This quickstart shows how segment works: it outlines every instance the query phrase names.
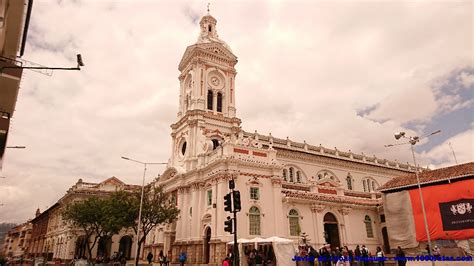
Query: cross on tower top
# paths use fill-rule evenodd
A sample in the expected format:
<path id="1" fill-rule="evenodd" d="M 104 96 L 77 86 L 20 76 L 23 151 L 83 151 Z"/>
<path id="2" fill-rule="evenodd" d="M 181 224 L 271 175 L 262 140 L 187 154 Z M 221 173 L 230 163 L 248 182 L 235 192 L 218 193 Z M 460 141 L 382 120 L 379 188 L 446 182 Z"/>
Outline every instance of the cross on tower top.
<path id="1" fill-rule="evenodd" d="M 207 11 L 209 15 L 210 12 L 210 2 L 208 2 L 207 7 Z"/>

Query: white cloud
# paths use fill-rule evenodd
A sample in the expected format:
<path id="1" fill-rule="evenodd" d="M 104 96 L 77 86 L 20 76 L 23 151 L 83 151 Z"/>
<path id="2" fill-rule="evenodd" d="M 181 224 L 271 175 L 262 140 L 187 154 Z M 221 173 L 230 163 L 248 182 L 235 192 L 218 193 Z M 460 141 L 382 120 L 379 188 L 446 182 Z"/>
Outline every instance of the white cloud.
<path id="1" fill-rule="evenodd" d="M 427 121 L 435 115 L 439 106 L 430 87 L 433 80 L 472 63 L 472 30 L 470 2 L 318 1 L 258 1 L 250 2 L 221 1 L 211 4 L 211 14 L 218 20 L 217 29 L 220 37 L 228 43 L 238 57 L 236 87 L 237 114 L 243 121 L 244 129 L 280 137 L 347 150 L 411 162 L 409 149 L 387 149 L 382 146 L 393 142 L 392 132 L 404 129 L 400 126 L 408 121 Z M 35 2 L 26 51 L 24 58 L 48 66 L 74 66 L 75 54 L 81 52 L 86 66 L 79 72 L 55 72 L 51 78 L 32 72 L 25 72 L 9 141 L 9 145 L 27 145 L 27 150 L 8 151 L 2 175 L 9 177 L 0 184 L 0 191 L 10 193 L 4 199 L 1 221 L 21 221 L 33 216 L 36 208 L 52 204 L 79 178 L 89 181 L 99 181 L 114 175 L 127 182 L 139 184 L 142 167 L 120 159 L 125 156 L 152 161 L 167 161 L 170 153 L 170 124 L 176 120 L 179 87 L 177 66 L 186 47 L 196 41 L 200 27 L 192 23 L 196 15 L 204 16 L 207 3 L 198 1 L 62 1 L 60 5 L 50 1 Z M 367 117 L 357 116 L 357 110 L 380 103 L 379 108 Z M 472 84 L 472 77 L 467 75 L 461 77 L 463 84 Z M 158 167 L 150 171 L 149 180 L 163 169 Z M 435 153 L 426 156 L 439 156 Z"/>
<path id="2" fill-rule="evenodd" d="M 427 152 L 423 152 L 419 157 L 426 158 L 430 158 L 431 163 L 432 167 L 444 167 L 454 165 L 456 164 L 456 160 L 460 164 L 474 161 L 474 129 L 471 129 L 456 135 L 445 141 L 441 144 L 435 147 Z M 449 145 L 450 142 L 451 148 Z"/>

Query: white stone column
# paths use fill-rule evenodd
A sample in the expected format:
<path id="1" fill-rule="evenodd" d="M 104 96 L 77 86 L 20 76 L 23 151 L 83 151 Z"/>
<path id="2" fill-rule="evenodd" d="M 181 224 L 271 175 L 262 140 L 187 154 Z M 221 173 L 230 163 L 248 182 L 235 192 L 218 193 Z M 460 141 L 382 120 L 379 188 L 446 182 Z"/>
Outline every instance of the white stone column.
<path id="1" fill-rule="evenodd" d="M 318 226 L 318 222 L 315 208 L 311 207 L 311 214 L 312 220 L 313 234 L 312 239 L 314 239 L 314 243 L 316 244 L 316 249 L 321 246 L 319 233 Z"/>
<path id="2" fill-rule="evenodd" d="M 213 112 L 216 113 L 217 111 L 217 91 L 213 90 Z"/>
<path id="3" fill-rule="evenodd" d="M 283 204 L 281 198 L 282 197 L 281 192 L 281 184 L 280 180 L 276 179 L 275 179 L 271 181 L 272 183 L 273 198 L 274 216 L 274 225 L 283 224 L 287 225 L 286 224 L 288 223 L 281 219 L 287 219 L 283 212 Z M 286 234 L 284 230 L 286 229 L 281 226 L 274 226 L 274 230 L 275 235 L 280 236 L 285 236 Z"/>
<path id="4" fill-rule="evenodd" d="M 220 180 L 218 184 L 216 186 L 216 196 L 214 202 L 215 204 L 216 202 L 216 222 L 217 220 L 216 228 L 216 236 L 221 238 L 224 234 L 224 220 L 225 222 L 227 216 L 231 215 L 230 213 L 226 212 L 224 212 L 224 197 L 228 192 L 228 182 L 221 180 Z"/>
<path id="5" fill-rule="evenodd" d="M 181 213 L 179 214 L 180 218 L 177 220 L 176 233 L 176 238 L 177 240 L 181 240 L 183 236 L 183 221 L 184 217 L 183 213 L 184 207 L 183 203 L 184 201 L 184 196 L 183 189 L 179 188 L 178 190 L 178 194 L 177 198 L 178 202 L 178 209 L 179 209 Z"/>
<path id="6" fill-rule="evenodd" d="M 193 239 L 197 237 L 196 234 L 196 227 L 200 226 L 199 225 L 197 222 L 197 218 L 198 214 L 197 209 L 197 185 L 195 184 L 193 184 L 191 189 L 192 193 L 191 199 L 192 197 L 191 206 L 192 210 L 191 219 L 191 230 L 190 235 Z"/>
<path id="7" fill-rule="evenodd" d="M 186 239 L 189 238 L 189 213 L 189 190 L 186 188 L 184 188 L 183 199 L 183 208 L 181 216 L 183 224 L 182 225 L 182 239 Z"/>
<path id="8" fill-rule="evenodd" d="M 202 186 L 200 185 L 197 191 L 197 195 L 198 197 L 197 201 L 198 201 L 196 212 L 197 216 L 196 215 L 197 222 L 196 226 L 197 225 L 196 229 L 197 231 L 197 235 L 200 237 L 198 238 L 202 238 L 202 232 L 201 223 L 201 219 L 205 211 L 205 210 L 203 207 L 204 194 L 205 194 Z"/>

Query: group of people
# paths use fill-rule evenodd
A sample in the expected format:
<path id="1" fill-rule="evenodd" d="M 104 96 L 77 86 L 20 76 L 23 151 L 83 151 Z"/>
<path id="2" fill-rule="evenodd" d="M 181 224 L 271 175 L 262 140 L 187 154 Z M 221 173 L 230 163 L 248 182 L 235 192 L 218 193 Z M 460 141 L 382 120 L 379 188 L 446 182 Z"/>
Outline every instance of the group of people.
<path id="1" fill-rule="evenodd" d="M 170 262 L 169 258 L 166 256 L 164 254 L 163 250 L 160 250 L 158 257 L 160 266 L 168 266 Z M 149 252 L 146 257 L 149 264 L 152 264 L 154 255 L 150 252 Z"/>
<path id="2" fill-rule="evenodd" d="M 300 247 L 299 256 L 305 256 L 314 258 L 314 260 L 309 260 L 309 264 L 313 266 L 316 264 L 323 266 L 348 266 L 359 265 L 363 266 L 376 265 L 385 265 L 384 259 L 385 255 L 380 246 L 376 248 L 375 254 L 370 251 L 365 245 L 359 246 L 358 244 L 354 250 L 349 249 L 347 246 L 341 247 L 331 248 L 329 244 L 326 244 L 318 250 L 315 250 L 312 246 Z M 399 266 L 406 266 L 405 253 L 399 246 L 396 255 L 399 259 L 397 262 Z"/>
<path id="3" fill-rule="evenodd" d="M 267 254 L 266 254 L 261 250 L 254 249 L 249 252 L 247 256 L 248 264 L 250 266 L 270 266 L 274 265 L 273 260 L 274 260 L 274 256 L 272 252 L 267 252 Z"/>

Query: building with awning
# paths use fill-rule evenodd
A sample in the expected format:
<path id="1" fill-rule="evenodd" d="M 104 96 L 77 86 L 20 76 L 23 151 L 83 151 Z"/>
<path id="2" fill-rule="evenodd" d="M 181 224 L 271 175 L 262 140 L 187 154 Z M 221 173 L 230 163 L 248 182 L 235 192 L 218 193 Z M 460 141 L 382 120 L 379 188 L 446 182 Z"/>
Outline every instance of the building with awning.
<path id="1" fill-rule="evenodd" d="M 474 255 L 474 162 L 468 163 L 422 172 L 419 176 L 426 214 L 429 234 L 433 246 L 437 245 L 444 251 L 452 254 L 458 252 Z M 393 178 L 378 189 L 383 193 L 382 199 L 389 239 L 391 247 L 411 250 L 415 253 L 426 249 L 428 238 L 426 233 L 416 174 L 410 174 Z"/>
<path id="2" fill-rule="evenodd" d="M 0 2 L 0 170 L 1 168 L 6 146 L 10 123 L 14 113 L 23 69 L 14 67 L 21 66 L 22 62 L 17 59 L 23 55 L 25 46 L 29 20 L 32 8 L 33 0 L 4 0 Z"/>

